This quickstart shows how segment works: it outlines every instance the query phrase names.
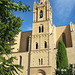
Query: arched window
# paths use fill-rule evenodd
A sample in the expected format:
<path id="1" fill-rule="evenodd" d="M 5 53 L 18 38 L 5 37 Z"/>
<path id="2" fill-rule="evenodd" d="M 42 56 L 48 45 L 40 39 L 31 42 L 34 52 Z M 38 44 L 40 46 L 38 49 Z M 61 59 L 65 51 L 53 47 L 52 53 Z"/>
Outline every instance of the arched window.
<path id="1" fill-rule="evenodd" d="M 39 61 L 39 65 L 43 65 L 43 58 L 40 58 Z"/>
<path id="2" fill-rule="evenodd" d="M 47 48 L 47 42 L 45 40 L 45 48 Z"/>
<path id="3" fill-rule="evenodd" d="M 43 11 L 41 9 L 40 14 L 40 18 L 44 17 L 43 16 Z"/>
<path id="4" fill-rule="evenodd" d="M 41 27 L 39 27 L 39 34 L 41 31 Z"/>
<path id="5" fill-rule="evenodd" d="M 39 66 L 40 64 L 40 58 L 39 60 Z"/>
<path id="6" fill-rule="evenodd" d="M 27 50 L 28 52 L 29 44 L 29 37 L 27 37 Z"/>
<path id="7" fill-rule="evenodd" d="M 37 75 L 46 75 L 45 71 L 44 71 L 40 69 L 39 69 L 37 73 Z"/>
<path id="8" fill-rule="evenodd" d="M 42 32 L 44 32 L 44 27 L 42 25 Z"/>
<path id="9" fill-rule="evenodd" d="M 62 35 L 62 39 L 66 47 L 66 37 L 64 32 Z"/>
<path id="10" fill-rule="evenodd" d="M 22 65 L 22 56 L 20 56 L 20 65 Z"/>
<path id="11" fill-rule="evenodd" d="M 36 43 L 36 49 L 38 49 L 38 43 Z"/>

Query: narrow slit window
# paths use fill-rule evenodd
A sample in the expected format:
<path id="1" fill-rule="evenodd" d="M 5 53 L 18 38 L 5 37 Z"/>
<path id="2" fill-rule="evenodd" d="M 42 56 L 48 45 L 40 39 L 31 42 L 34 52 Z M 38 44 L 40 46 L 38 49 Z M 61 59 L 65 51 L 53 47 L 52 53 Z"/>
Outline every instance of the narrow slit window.
<path id="1" fill-rule="evenodd" d="M 45 48 L 47 48 L 47 42 L 45 40 Z"/>
<path id="2" fill-rule="evenodd" d="M 44 27 L 42 25 L 42 32 L 44 32 Z"/>
<path id="3" fill-rule="evenodd" d="M 43 18 L 43 11 L 41 9 L 40 14 L 40 18 Z"/>
<path id="4" fill-rule="evenodd" d="M 39 27 L 39 34 L 41 31 L 41 27 Z"/>
<path id="5" fill-rule="evenodd" d="M 22 65 L 22 56 L 20 56 L 20 65 Z"/>
<path id="6" fill-rule="evenodd" d="M 36 43 L 36 49 L 38 49 L 38 43 Z"/>
<path id="7" fill-rule="evenodd" d="M 40 64 L 40 58 L 39 60 L 39 66 Z"/>

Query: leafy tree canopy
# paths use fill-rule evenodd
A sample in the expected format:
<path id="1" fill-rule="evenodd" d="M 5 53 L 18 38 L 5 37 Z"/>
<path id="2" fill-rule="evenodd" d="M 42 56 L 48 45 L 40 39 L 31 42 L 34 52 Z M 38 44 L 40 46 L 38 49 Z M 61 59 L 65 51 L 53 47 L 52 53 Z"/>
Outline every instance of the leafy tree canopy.
<path id="1" fill-rule="evenodd" d="M 15 41 L 14 37 L 18 34 L 20 30 L 19 27 L 21 27 L 23 19 L 22 21 L 20 17 L 13 16 L 15 15 L 11 12 L 13 11 L 17 12 L 15 11 L 21 11 L 25 12 L 29 11 L 30 12 L 31 11 L 30 6 L 25 5 L 20 2 L 22 1 L 20 1 L 17 3 L 16 3 L 12 0 L 0 0 L 0 75 L 11 75 L 20 74 L 16 71 L 20 71 L 20 73 L 22 68 L 23 70 L 23 67 L 21 65 L 13 64 L 14 59 L 16 59 L 16 57 L 9 57 L 9 54 L 11 54 L 13 49 L 13 48 L 10 47 L 13 45 L 15 45 L 14 41 Z M 6 55 L 5 57 L 3 56 Z"/>

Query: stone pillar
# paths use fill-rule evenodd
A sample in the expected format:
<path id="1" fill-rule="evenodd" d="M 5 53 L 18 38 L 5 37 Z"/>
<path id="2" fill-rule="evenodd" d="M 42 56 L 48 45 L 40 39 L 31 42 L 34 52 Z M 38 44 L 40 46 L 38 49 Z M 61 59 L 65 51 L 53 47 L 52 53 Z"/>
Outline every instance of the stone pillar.
<path id="1" fill-rule="evenodd" d="M 34 5 L 33 16 L 33 22 L 36 22 L 36 1 L 34 1 Z"/>
<path id="2" fill-rule="evenodd" d="M 28 75 L 30 75 L 30 60 L 31 48 L 31 35 L 29 38 L 29 42 L 28 53 Z"/>

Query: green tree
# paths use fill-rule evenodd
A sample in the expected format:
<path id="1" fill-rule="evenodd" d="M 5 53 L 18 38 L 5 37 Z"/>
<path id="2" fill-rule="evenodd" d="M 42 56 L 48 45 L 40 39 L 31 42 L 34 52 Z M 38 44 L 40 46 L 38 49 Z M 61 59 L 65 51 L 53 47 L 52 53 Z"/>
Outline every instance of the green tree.
<path id="1" fill-rule="evenodd" d="M 17 57 L 9 57 L 9 54 L 11 54 L 13 49 L 13 48 L 10 47 L 13 45 L 15 45 L 14 41 L 15 41 L 14 37 L 16 37 L 16 36 L 19 32 L 20 31 L 19 27 L 21 27 L 23 19 L 22 21 L 20 17 L 13 16 L 15 15 L 11 12 L 16 11 L 21 11 L 25 12 L 29 11 L 30 13 L 31 9 L 30 11 L 30 6 L 24 5 L 20 2 L 22 1 L 20 1 L 17 3 L 16 3 L 12 0 L 0 0 L 0 75 L 13 75 L 18 74 L 19 75 L 18 71 L 23 72 L 21 71 L 23 68 L 23 66 L 15 64 L 13 64 L 14 59 L 18 60 L 15 58 Z"/>
<path id="2" fill-rule="evenodd" d="M 57 57 L 57 68 L 59 68 L 63 69 L 67 67 L 68 67 L 68 61 L 66 49 L 64 44 L 62 40 L 60 40 L 58 44 Z"/>
<path id="3" fill-rule="evenodd" d="M 74 75 L 75 74 L 75 70 L 74 69 L 73 64 L 70 64 L 69 66 L 64 69 L 58 68 L 60 69 L 56 69 L 56 71 L 55 75 Z"/>

